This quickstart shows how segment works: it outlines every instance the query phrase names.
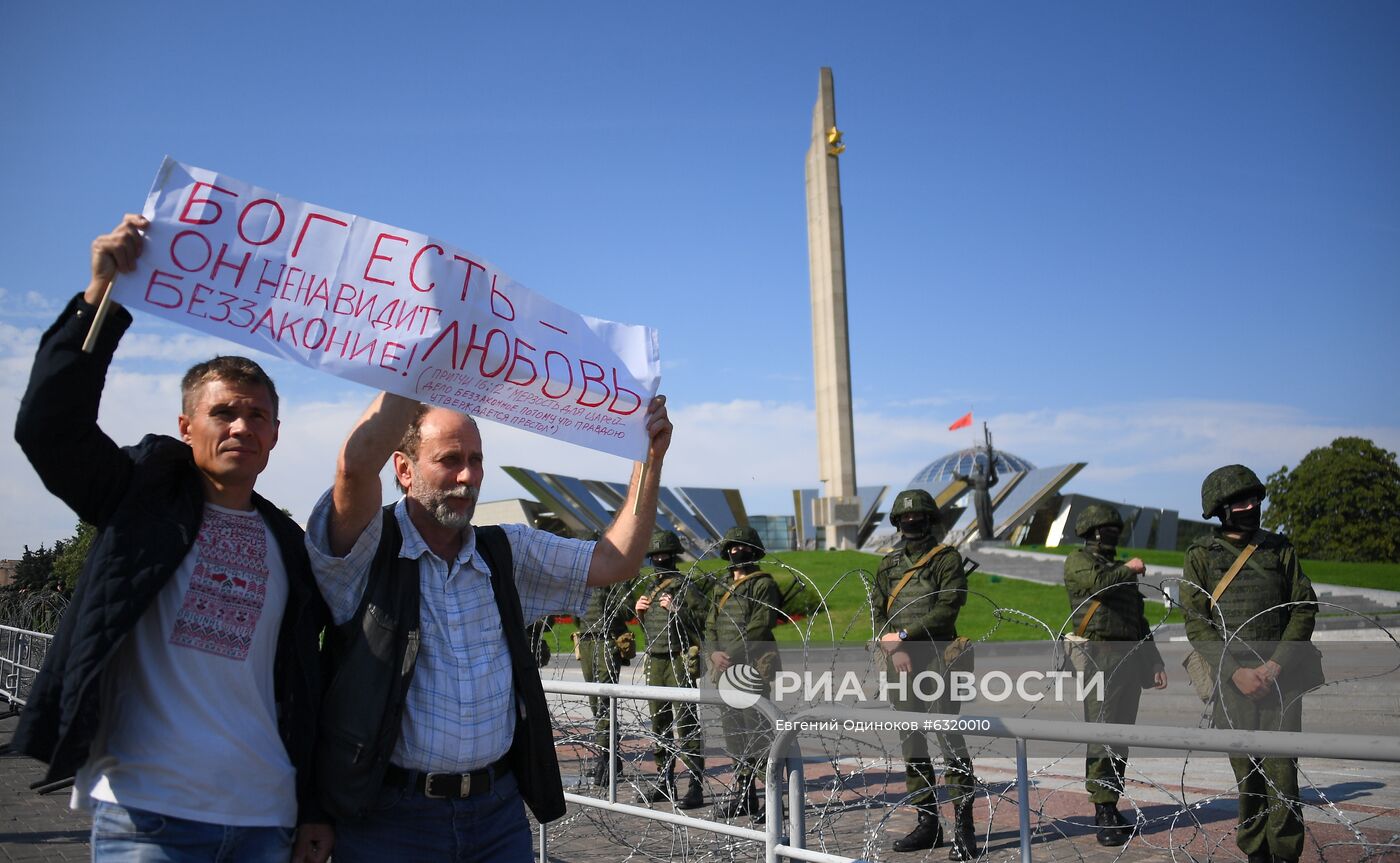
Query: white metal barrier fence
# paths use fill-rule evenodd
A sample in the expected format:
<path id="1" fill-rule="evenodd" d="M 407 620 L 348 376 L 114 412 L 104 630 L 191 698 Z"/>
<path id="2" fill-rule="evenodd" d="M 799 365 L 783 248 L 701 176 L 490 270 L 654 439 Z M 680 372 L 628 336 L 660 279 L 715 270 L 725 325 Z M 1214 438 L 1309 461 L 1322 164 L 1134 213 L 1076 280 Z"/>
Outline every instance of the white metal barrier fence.
<path id="1" fill-rule="evenodd" d="M 962 720 L 963 735 L 1012 739 L 1016 744 L 1016 779 L 1021 861 L 1032 862 L 1031 818 L 1027 742 L 1033 740 L 1080 744 L 1097 743 L 1113 746 L 1245 754 L 1254 756 L 1311 757 L 1368 761 L 1400 762 L 1400 736 L 1184 728 L 1167 726 L 1129 725 L 920 713 L 920 720 Z M 781 834 L 782 821 L 769 817 L 762 831 L 620 803 L 616 801 L 618 736 L 616 698 L 724 704 L 718 690 L 543 680 L 546 693 L 605 697 L 609 704 L 609 760 L 611 764 L 607 800 L 566 792 L 566 799 L 572 803 L 764 843 L 766 863 L 775 863 L 781 858 L 839 863 L 857 863 L 858 859 L 808 850 L 805 845 L 802 761 L 795 745 L 802 724 L 825 720 L 874 722 L 907 720 L 910 714 L 888 708 L 854 709 L 836 705 L 814 706 L 794 715 L 782 715 L 770 701 L 761 698 L 754 707 L 776 722 L 779 717 L 787 723 L 776 731 L 769 755 L 765 791 L 767 812 L 777 812 L 781 807 L 780 779 L 782 762 L 790 767 L 786 842 Z M 546 861 L 547 827 L 541 824 L 540 861 Z"/>
<path id="2" fill-rule="evenodd" d="M 921 719 L 963 720 L 963 735 L 1015 740 L 1021 860 L 1031 863 L 1030 792 L 1026 744 L 1032 740 L 1068 743 L 1248 754 L 1260 756 L 1329 758 L 1363 761 L 1400 762 L 1400 736 L 1184 728 L 1165 726 L 1094 724 L 1070 721 L 920 714 Z M 795 715 L 783 715 L 765 698 L 753 706 L 776 724 L 780 717 L 788 723 L 774 734 L 765 780 L 765 806 L 769 813 L 782 809 L 781 779 L 783 763 L 788 767 L 788 807 L 785 819 L 767 818 L 764 831 L 617 802 L 616 758 L 611 756 L 606 800 L 568 792 L 565 799 L 575 804 L 762 843 L 768 863 L 784 858 L 819 863 L 858 863 L 858 859 L 805 849 L 804 774 L 796 739 L 803 722 L 828 720 L 899 721 L 909 715 L 889 708 L 855 709 L 832 705 L 811 707 Z M 618 754 L 617 698 L 723 705 L 719 690 L 551 680 L 541 681 L 547 694 L 604 697 L 609 703 L 609 756 Z M 52 635 L 0 624 L 0 698 L 13 714 L 25 703 L 29 689 L 52 639 Z M 540 860 L 547 860 L 547 825 L 540 825 Z"/>
<path id="3" fill-rule="evenodd" d="M 786 822 L 789 834 L 785 843 L 782 836 L 783 820 L 771 817 L 766 819 L 764 831 L 617 802 L 617 774 L 618 732 L 617 699 L 622 698 L 718 705 L 724 705 L 718 690 L 624 684 L 607 684 L 546 679 L 542 681 L 546 693 L 603 697 L 608 700 L 609 720 L 609 775 L 607 800 L 566 792 L 565 799 L 575 804 L 763 843 L 767 860 L 773 863 L 782 858 L 820 863 L 852 863 L 853 858 L 804 849 L 804 791 L 802 759 L 785 755 L 786 745 L 781 749 L 775 744 L 770 750 L 765 781 L 765 812 L 774 813 L 781 809 L 781 772 L 784 761 L 788 767 L 789 790 Z M 761 711 L 774 723 L 781 715 L 768 699 L 760 699 L 752 709 Z M 547 825 L 541 825 L 540 863 L 547 861 Z"/>
<path id="4" fill-rule="evenodd" d="M 3 715 L 11 715 L 26 703 L 30 687 L 53 639 L 53 635 L 6 625 L 0 624 L 0 702 L 3 702 Z"/>

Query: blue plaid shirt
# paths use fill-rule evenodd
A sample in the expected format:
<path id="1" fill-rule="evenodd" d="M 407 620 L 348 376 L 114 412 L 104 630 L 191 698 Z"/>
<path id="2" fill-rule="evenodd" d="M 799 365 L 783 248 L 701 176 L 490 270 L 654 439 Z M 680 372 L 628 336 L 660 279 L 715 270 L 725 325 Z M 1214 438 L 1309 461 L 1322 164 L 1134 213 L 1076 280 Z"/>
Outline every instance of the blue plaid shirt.
<path id="1" fill-rule="evenodd" d="M 421 599 L 421 643 L 405 707 L 402 729 L 391 761 L 408 770 L 464 772 L 487 766 L 506 754 L 514 735 L 514 694 L 509 657 L 486 563 L 476 550 L 474 533 L 468 530 L 466 542 L 454 561 L 445 562 L 430 550 L 410 520 L 403 498 L 394 509 L 403 538 L 401 557 L 419 560 Z M 578 613 L 588 601 L 586 579 L 595 543 L 564 538 L 519 524 L 502 526 L 513 552 L 514 574 L 526 622 L 554 613 Z M 352 617 L 361 600 L 382 531 L 382 519 L 373 518 L 345 558 L 330 555 L 327 531 L 331 497 L 329 490 L 315 505 L 305 536 L 315 578 L 338 626 Z"/>

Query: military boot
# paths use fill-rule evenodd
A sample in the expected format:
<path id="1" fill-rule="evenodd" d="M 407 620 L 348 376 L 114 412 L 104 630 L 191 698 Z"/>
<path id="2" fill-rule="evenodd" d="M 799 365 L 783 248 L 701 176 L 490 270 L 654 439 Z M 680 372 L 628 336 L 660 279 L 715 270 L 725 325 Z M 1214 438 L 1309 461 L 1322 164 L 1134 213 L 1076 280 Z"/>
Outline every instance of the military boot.
<path id="1" fill-rule="evenodd" d="M 752 816 L 760 813 L 755 784 L 755 777 L 751 774 L 741 777 L 736 777 L 736 783 L 733 792 L 726 801 L 718 806 L 718 814 L 720 818 L 731 819 L 742 816 Z"/>
<path id="2" fill-rule="evenodd" d="M 686 791 L 682 798 L 676 803 L 676 808 L 683 810 L 697 809 L 703 805 L 704 799 L 701 775 L 692 770 L 688 775 Z"/>
<path id="3" fill-rule="evenodd" d="M 943 840 L 942 829 L 935 808 L 918 807 L 918 823 L 910 833 L 894 842 L 891 848 L 897 852 L 904 852 L 926 850 L 939 847 Z"/>
<path id="4" fill-rule="evenodd" d="M 1260 851 L 1248 853 L 1248 863 L 1274 863 L 1275 859 L 1267 849 Z"/>
<path id="5" fill-rule="evenodd" d="M 970 797 L 955 805 L 952 844 L 948 857 L 951 861 L 974 861 L 979 855 L 972 815 L 973 802 Z"/>
<path id="6" fill-rule="evenodd" d="M 1095 808 L 1095 824 L 1097 828 L 1097 840 L 1098 844 L 1109 847 L 1120 846 L 1127 843 L 1134 832 L 1133 827 L 1124 820 L 1113 803 L 1096 803 Z"/>
<path id="7" fill-rule="evenodd" d="M 598 786 L 607 787 L 609 780 L 609 756 L 605 753 L 599 755 L 596 761 L 593 773 L 593 783 Z M 616 775 L 620 781 L 623 776 L 623 762 L 619 755 L 616 759 Z"/>
<path id="8" fill-rule="evenodd" d="M 658 774 L 656 781 L 639 795 L 641 802 L 652 804 L 667 802 L 675 799 L 676 790 L 675 777 L 675 764 L 674 759 L 665 759 L 664 768 L 662 764 L 663 759 L 657 758 Z"/>

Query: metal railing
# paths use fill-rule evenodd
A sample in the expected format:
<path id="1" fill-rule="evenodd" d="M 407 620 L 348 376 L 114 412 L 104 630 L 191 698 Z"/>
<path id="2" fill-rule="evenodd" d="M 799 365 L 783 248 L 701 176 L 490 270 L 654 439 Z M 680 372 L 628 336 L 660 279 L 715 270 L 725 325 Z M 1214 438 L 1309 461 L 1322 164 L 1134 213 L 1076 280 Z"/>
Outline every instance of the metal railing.
<path id="1" fill-rule="evenodd" d="M 8 625 L 0 624 L 0 700 L 5 708 L 2 715 L 12 715 L 26 703 L 29 690 L 53 640 L 53 635 Z"/>
<path id="2" fill-rule="evenodd" d="M 1189 728 L 919 713 L 920 720 L 962 720 L 963 735 L 1015 740 L 1021 861 L 1032 862 L 1031 803 L 1027 743 L 1032 740 L 1066 743 L 1244 754 L 1255 756 L 1332 758 L 1367 761 L 1400 762 L 1400 736 Z M 755 706 L 771 720 L 784 719 L 770 747 L 765 788 L 767 812 L 777 812 L 781 806 L 779 765 L 786 761 L 789 771 L 789 794 L 786 818 L 789 834 L 783 843 L 778 819 L 768 818 L 765 832 L 616 802 L 618 735 L 616 699 L 622 698 L 724 705 L 718 690 L 543 680 L 546 693 L 605 697 L 609 705 L 609 786 L 606 800 L 566 792 L 566 800 L 581 805 L 764 843 L 766 862 L 773 863 L 782 858 L 840 863 L 858 863 L 859 859 L 805 849 L 802 761 L 794 745 L 804 723 L 826 720 L 854 720 L 862 722 L 907 722 L 911 713 L 887 708 L 852 708 L 833 705 L 814 706 L 793 715 L 782 715 L 770 701 L 761 697 Z M 545 861 L 546 825 L 541 825 L 541 862 Z"/>
<path id="3" fill-rule="evenodd" d="M 782 834 L 783 820 L 768 817 L 763 831 L 735 825 L 620 803 L 617 798 L 618 729 L 617 698 L 694 703 L 724 706 L 719 690 L 625 684 L 609 684 L 545 679 L 542 683 L 546 693 L 607 698 L 609 712 L 608 791 L 606 800 L 568 792 L 564 799 L 573 803 L 626 815 L 632 815 L 670 824 L 763 843 L 766 861 L 773 863 L 782 858 L 820 863 L 853 863 L 856 859 L 803 848 L 805 839 L 803 766 L 800 757 L 786 755 L 790 735 L 781 749 L 775 744 L 770 750 L 765 777 L 765 812 L 774 813 L 782 808 L 781 781 L 782 764 L 787 764 L 789 790 L 786 822 L 789 834 L 785 843 Z M 760 711 L 774 723 L 782 715 L 768 699 L 759 699 L 752 709 Z M 540 862 L 546 861 L 547 825 L 541 824 Z"/>
<path id="4" fill-rule="evenodd" d="M 891 722 L 907 721 L 910 713 L 887 708 L 853 708 L 836 705 L 814 706 L 793 715 L 784 715 L 767 699 L 759 699 L 752 709 L 762 711 L 777 729 L 770 748 L 764 789 L 766 812 L 782 810 L 781 773 L 784 763 L 788 770 L 788 800 L 785 820 L 769 818 L 761 830 L 617 802 L 618 699 L 675 701 L 724 706 L 719 690 L 627 684 L 608 684 L 544 679 L 541 683 L 548 694 L 605 697 L 609 711 L 609 772 L 607 800 L 566 792 L 567 802 L 764 844 L 767 863 L 784 858 L 822 863 L 860 863 L 860 859 L 806 849 L 803 763 L 795 743 L 804 722 L 830 721 Z M 1400 763 L 1400 736 L 1187 728 L 1168 726 L 1099 724 L 1086 722 L 920 713 L 921 720 L 962 720 L 960 733 L 969 736 L 1010 739 L 1016 742 L 1016 783 L 1022 863 L 1032 862 L 1031 811 L 1027 743 L 1035 741 L 1245 754 L 1254 756 L 1307 757 Z M 13 714 L 22 705 L 54 636 L 0 623 L 0 698 Z M 547 859 L 547 825 L 540 825 L 540 861 Z"/>

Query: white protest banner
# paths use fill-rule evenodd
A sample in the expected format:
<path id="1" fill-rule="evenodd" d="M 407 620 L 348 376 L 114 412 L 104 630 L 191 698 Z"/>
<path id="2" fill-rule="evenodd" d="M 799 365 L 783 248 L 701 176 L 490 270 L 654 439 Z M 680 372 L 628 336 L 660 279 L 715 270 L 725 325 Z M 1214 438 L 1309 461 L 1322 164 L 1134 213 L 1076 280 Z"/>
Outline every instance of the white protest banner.
<path id="1" fill-rule="evenodd" d="M 655 330 L 582 316 L 525 288 L 478 256 L 420 234 L 290 198 L 210 171 L 164 160 L 143 212 L 151 222 L 137 270 L 113 281 L 113 298 L 122 304 L 353 381 L 565 441 L 640 461 L 646 453 L 645 407 L 659 386 L 659 349 Z"/>

